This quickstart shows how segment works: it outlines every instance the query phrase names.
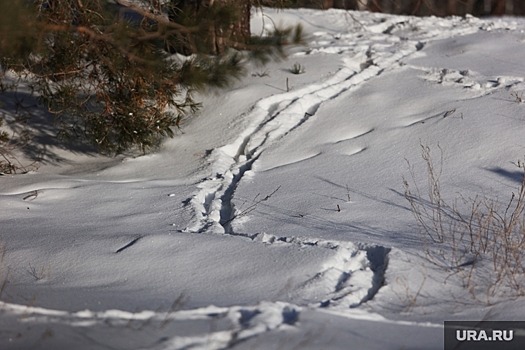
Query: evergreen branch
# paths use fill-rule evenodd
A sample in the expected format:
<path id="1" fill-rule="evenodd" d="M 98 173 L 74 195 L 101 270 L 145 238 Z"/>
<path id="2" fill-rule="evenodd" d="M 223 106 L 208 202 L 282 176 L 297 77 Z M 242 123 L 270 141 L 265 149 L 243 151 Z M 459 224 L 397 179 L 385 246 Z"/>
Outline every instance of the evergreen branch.
<path id="1" fill-rule="evenodd" d="M 94 30 L 88 27 L 84 26 L 80 26 L 61 24 L 43 24 L 43 29 L 48 32 L 76 32 L 88 36 L 92 41 L 96 41 L 105 42 L 111 45 L 117 49 L 131 61 L 136 62 L 141 64 L 150 65 L 154 64 L 154 62 L 140 57 L 134 54 L 124 45 L 120 42 L 114 39 L 112 35 L 108 34 L 104 34 L 98 33 Z"/>

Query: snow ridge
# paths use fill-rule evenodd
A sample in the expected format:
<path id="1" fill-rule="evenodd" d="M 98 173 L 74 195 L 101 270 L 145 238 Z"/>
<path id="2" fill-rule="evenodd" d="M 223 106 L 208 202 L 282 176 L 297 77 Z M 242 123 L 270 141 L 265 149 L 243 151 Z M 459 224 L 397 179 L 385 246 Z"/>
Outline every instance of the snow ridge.
<path id="1" fill-rule="evenodd" d="M 281 302 L 262 302 L 255 306 L 243 306 L 221 307 L 212 306 L 190 310 L 183 310 L 163 312 L 146 310 L 139 312 L 131 312 L 119 310 L 108 310 L 97 312 L 87 310 L 72 312 L 0 302 L 0 311 L 9 312 L 10 317 L 16 317 L 24 320 L 28 327 L 35 324 L 51 324 L 68 326 L 80 329 L 92 329 L 108 327 L 125 329 L 133 325 L 140 328 L 146 327 L 154 333 L 170 323 L 175 330 L 170 337 L 160 337 L 155 344 L 136 349 L 162 350 L 177 349 L 197 349 L 216 350 L 230 348 L 240 342 L 270 331 L 293 328 L 299 319 L 301 308 L 292 304 Z M 181 331 L 177 332 L 177 326 L 188 322 L 203 322 L 211 325 L 200 332 L 189 332 L 194 334 L 189 335 Z M 222 323 L 226 324 L 223 329 L 209 332 L 209 327 L 216 323 Z"/>

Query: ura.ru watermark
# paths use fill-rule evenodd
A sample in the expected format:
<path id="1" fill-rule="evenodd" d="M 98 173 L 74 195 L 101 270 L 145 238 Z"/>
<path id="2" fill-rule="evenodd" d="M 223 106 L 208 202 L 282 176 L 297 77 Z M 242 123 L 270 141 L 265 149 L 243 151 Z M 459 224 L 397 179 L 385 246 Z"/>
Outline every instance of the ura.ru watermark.
<path id="1" fill-rule="evenodd" d="M 464 350 L 525 350 L 525 322 L 517 321 L 446 321 L 444 326 L 444 350 L 455 350 L 459 349 Z"/>
<path id="2" fill-rule="evenodd" d="M 512 341 L 514 338 L 514 330 L 492 330 L 488 331 L 484 330 L 468 329 L 466 330 L 456 330 L 456 340 L 461 342 L 466 341 Z"/>

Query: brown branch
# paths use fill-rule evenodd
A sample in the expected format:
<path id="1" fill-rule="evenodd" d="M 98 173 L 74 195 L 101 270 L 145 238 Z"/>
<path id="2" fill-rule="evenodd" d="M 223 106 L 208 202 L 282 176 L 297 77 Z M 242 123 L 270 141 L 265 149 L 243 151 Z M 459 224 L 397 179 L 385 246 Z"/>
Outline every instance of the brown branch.
<path id="1" fill-rule="evenodd" d="M 100 41 L 108 43 L 112 45 L 132 61 L 144 64 L 150 64 L 150 62 L 137 56 L 132 53 L 125 47 L 121 45 L 110 36 L 110 35 L 98 33 L 92 29 L 88 27 L 84 26 L 64 25 L 56 24 L 44 24 L 44 30 L 53 32 L 75 32 L 86 35 L 93 41 Z"/>
<path id="2" fill-rule="evenodd" d="M 102 39 L 103 35 L 96 32 L 90 28 L 85 26 L 79 26 L 60 24 L 44 24 L 43 27 L 44 31 L 55 32 L 77 32 L 89 36 L 91 39 L 109 41 L 112 39 L 106 38 Z"/>

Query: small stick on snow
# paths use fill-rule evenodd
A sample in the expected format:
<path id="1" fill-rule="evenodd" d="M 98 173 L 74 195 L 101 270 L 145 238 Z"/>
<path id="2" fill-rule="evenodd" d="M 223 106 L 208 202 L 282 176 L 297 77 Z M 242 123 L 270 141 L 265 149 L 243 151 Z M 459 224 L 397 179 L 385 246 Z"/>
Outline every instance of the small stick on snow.
<path id="1" fill-rule="evenodd" d="M 135 244 L 138 240 L 142 238 L 142 236 L 138 236 L 130 242 L 124 246 L 115 251 L 115 253 L 119 253 Z"/>

